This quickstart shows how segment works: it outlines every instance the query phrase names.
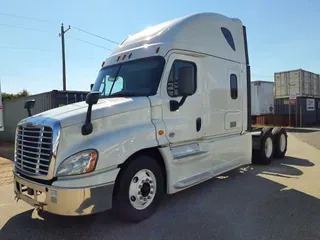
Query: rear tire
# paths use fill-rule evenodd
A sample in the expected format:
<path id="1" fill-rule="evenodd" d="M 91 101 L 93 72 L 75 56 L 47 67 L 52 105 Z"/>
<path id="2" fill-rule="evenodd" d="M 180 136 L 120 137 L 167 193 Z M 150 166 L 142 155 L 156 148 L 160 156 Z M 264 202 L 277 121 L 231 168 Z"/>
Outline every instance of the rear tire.
<path id="1" fill-rule="evenodd" d="M 273 155 L 274 155 L 274 138 L 271 132 L 269 131 L 262 131 L 262 133 L 260 141 L 260 149 L 256 150 L 253 150 L 252 163 L 256 164 L 267 165 L 271 163 Z"/>
<path id="2" fill-rule="evenodd" d="M 284 158 L 285 155 L 287 150 L 287 134 L 285 130 L 286 129 L 281 128 L 277 128 L 273 130 L 272 133 L 274 136 L 274 144 L 275 146 L 274 157 L 279 158 Z"/>
<path id="3" fill-rule="evenodd" d="M 157 208 L 161 201 L 164 194 L 164 178 L 161 167 L 159 165 L 156 160 L 149 156 L 139 156 L 127 163 L 123 168 L 122 168 L 116 181 L 113 199 L 113 204 L 112 211 L 115 217 L 121 220 L 133 222 L 139 222 L 145 220 L 155 213 Z"/>

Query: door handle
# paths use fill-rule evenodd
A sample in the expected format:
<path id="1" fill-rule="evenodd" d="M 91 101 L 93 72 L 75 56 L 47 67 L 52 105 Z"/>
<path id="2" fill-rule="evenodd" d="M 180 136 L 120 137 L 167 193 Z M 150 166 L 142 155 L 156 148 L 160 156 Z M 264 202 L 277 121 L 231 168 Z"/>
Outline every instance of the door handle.
<path id="1" fill-rule="evenodd" d="M 198 133 L 201 129 L 201 118 L 200 117 L 196 119 L 196 129 Z"/>

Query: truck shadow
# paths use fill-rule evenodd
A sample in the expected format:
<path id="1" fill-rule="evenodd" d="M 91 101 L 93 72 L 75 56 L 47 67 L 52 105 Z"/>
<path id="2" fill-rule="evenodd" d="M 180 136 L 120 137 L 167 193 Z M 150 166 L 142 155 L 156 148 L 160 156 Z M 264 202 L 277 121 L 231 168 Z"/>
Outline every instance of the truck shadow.
<path id="1" fill-rule="evenodd" d="M 0 143 L 0 159 L 1 157 L 12 161 L 13 161 L 14 157 L 14 145 L 12 144 L 8 144 Z"/>
<path id="2" fill-rule="evenodd" d="M 320 239 L 320 214 L 320 202 L 318 198 L 293 189 L 287 189 L 286 185 L 258 176 L 262 173 L 287 178 L 295 178 L 303 175 L 303 168 L 314 167 L 313 163 L 305 159 L 287 157 L 284 159 L 276 160 L 267 166 L 250 165 L 241 167 L 184 191 L 166 197 L 155 214 L 147 220 L 136 224 L 132 224 L 116 221 L 111 215 L 109 211 L 99 214 L 97 218 L 87 217 L 82 218 L 57 216 L 46 213 L 41 214 L 42 220 L 32 218 L 32 211 L 27 211 L 13 217 L 4 225 L 0 233 L 0 239 L 54 239 L 58 238 L 69 239 L 173 239 L 274 239 L 276 235 L 278 239 Z"/>

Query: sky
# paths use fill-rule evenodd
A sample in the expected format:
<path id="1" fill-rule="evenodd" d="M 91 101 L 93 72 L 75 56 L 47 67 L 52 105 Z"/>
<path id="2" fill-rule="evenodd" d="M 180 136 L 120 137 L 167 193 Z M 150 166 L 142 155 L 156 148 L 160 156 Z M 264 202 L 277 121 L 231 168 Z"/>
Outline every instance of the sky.
<path id="1" fill-rule="evenodd" d="M 62 75 L 61 40 L 59 36 L 61 23 L 72 28 L 65 35 L 67 82 L 67 90 L 83 90 L 88 91 L 90 84 L 94 82 L 103 60 L 109 56 L 116 45 L 103 39 L 88 34 L 78 30 L 84 30 L 114 41 L 119 43 L 129 35 L 161 22 L 187 15 L 202 12 L 216 12 L 231 17 L 240 18 L 247 28 L 249 53 L 252 75 L 252 80 L 260 80 L 273 81 L 274 72 L 291 70 L 300 68 L 320 74 L 320 32 L 318 27 L 320 8 L 320 1 L 316 0 L 186 0 L 163 0 L 159 1 L 149 0 L 136 0 L 106 1 L 99 0 L 83 1 L 67 0 L 44 1 L 36 0 L 29 1 L 17 0 L 0 0 L 0 75 L 2 92 L 15 93 L 25 89 L 34 94 L 62 88 Z"/>

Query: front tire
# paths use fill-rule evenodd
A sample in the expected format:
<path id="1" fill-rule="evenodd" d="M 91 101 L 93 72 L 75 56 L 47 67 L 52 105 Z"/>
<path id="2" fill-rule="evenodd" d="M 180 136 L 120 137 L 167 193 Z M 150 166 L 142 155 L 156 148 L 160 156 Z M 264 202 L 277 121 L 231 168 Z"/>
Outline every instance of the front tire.
<path id="1" fill-rule="evenodd" d="M 161 167 L 159 165 L 156 160 L 149 156 L 139 156 L 127 163 L 123 168 L 122 168 L 116 181 L 113 199 L 113 205 L 112 209 L 114 216 L 122 220 L 133 222 L 139 222 L 145 220 L 155 213 L 158 206 L 161 201 L 164 194 L 164 178 Z"/>

